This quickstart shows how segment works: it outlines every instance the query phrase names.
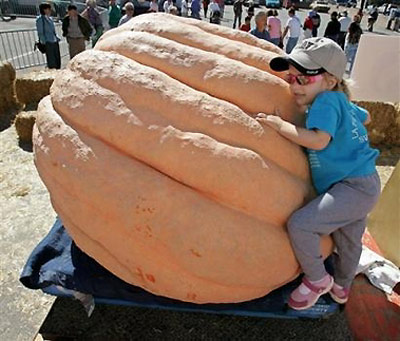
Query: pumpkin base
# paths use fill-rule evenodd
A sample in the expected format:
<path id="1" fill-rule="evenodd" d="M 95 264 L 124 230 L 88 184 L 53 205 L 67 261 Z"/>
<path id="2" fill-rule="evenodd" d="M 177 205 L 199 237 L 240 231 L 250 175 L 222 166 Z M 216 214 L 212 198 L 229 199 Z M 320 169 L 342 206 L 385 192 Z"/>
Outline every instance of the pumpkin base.
<path id="1" fill-rule="evenodd" d="M 87 292 L 94 296 L 96 303 L 115 305 L 139 306 L 149 308 L 159 308 L 171 310 L 201 312 L 233 315 L 267 317 L 274 318 L 321 318 L 329 315 L 339 310 L 339 305 L 331 300 L 327 295 L 321 298 L 314 307 L 306 311 L 301 312 L 287 308 L 286 303 L 291 292 L 299 283 L 300 277 L 263 297 L 242 303 L 224 304 L 193 304 L 154 295 L 138 287 L 130 285 L 116 277 L 79 249 L 74 243 L 58 219 L 49 233 L 36 248 L 28 260 L 21 276 L 21 282 L 29 288 L 34 289 L 40 288 L 40 278 L 49 277 L 52 285 L 42 289 L 46 293 L 57 296 L 66 296 L 65 292 L 58 289 L 54 286 L 60 286 L 66 289 Z M 52 255 L 50 260 L 47 252 L 50 248 L 59 250 L 57 255 Z M 64 276 L 49 276 L 55 273 L 61 274 Z M 329 262 L 326 262 L 327 267 L 329 270 Z M 60 282 L 59 278 L 66 279 Z M 74 282 L 74 287 L 69 285 Z"/>

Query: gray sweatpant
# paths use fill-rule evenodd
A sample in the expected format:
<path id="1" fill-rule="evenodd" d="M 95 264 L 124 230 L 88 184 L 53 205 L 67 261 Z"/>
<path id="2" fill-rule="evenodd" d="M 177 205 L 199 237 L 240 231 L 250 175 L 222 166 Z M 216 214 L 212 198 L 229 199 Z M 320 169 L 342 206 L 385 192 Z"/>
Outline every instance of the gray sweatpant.
<path id="1" fill-rule="evenodd" d="M 307 278 L 313 282 L 323 278 L 327 273 L 325 269 L 320 249 L 320 236 L 332 234 L 337 250 L 334 261 L 334 277 L 337 284 L 346 287 L 350 286 L 355 274 L 362 250 L 362 236 L 365 230 L 367 214 L 372 210 L 380 195 L 380 177 L 376 173 L 369 176 L 349 178 L 345 179 L 331 187 L 327 192 L 322 194 L 294 213 L 290 218 L 288 224 L 288 231 L 295 254 Z"/>

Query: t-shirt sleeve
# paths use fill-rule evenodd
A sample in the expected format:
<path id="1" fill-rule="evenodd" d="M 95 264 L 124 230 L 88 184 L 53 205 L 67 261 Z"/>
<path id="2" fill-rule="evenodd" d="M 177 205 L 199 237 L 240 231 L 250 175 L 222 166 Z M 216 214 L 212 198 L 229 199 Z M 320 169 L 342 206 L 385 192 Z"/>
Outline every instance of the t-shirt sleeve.
<path id="1" fill-rule="evenodd" d="M 327 133 L 334 139 L 336 133 L 339 119 L 340 112 L 340 108 L 335 102 L 335 101 L 326 96 L 321 97 L 323 98 L 317 98 L 311 106 L 308 113 L 306 121 L 306 128 L 311 130 L 312 129 L 317 129 L 323 131 Z"/>
<path id="2" fill-rule="evenodd" d="M 352 102 L 352 106 L 354 111 L 361 122 L 364 123 L 366 120 L 368 116 L 367 112 L 368 112 L 367 110 L 358 106 L 353 103 Z"/>

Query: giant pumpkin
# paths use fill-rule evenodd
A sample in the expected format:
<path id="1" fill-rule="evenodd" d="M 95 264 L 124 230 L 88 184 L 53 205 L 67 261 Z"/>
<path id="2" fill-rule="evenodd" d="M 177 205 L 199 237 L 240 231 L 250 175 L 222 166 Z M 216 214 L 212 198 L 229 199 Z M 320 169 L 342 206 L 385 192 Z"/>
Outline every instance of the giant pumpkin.
<path id="1" fill-rule="evenodd" d="M 292 250 L 285 226 L 289 216 L 313 195 L 307 161 L 301 149 L 267 127 L 262 127 L 253 117 L 258 111 L 271 112 L 278 108 L 286 119 L 293 121 L 298 113 L 287 84 L 280 78 L 268 72 L 267 60 L 276 55 L 276 48 L 229 29 L 213 30 L 215 26 L 164 14 L 153 14 L 136 18 L 119 28 L 105 34 L 94 49 L 77 55 L 54 81 L 49 96 L 41 101 L 34 131 L 35 164 L 50 193 L 52 204 L 79 247 L 120 278 L 156 294 L 191 302 L 239 302 L 262 296 L 296 277 L 300 270 Z M 325 256 L 331 251 L 331 240 L 324 239 L 320 248 Z"/>

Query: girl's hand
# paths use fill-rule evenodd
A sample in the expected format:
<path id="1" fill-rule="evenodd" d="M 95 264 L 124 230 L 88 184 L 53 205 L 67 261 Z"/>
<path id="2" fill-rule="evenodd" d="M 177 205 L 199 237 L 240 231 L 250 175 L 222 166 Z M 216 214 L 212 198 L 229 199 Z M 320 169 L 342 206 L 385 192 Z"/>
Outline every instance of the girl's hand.
<path id="1" fill-rule="evenodd" d="M 256 119 L 259 123 L 268 125 L 270 127 L 277 131 L 278 131 L 281 129 L 282 125 L 285 121 L 278 116 L 274 115 L 267 115 L 263 113 L 259 113 L 258 115 L 257 113 Z"/>

